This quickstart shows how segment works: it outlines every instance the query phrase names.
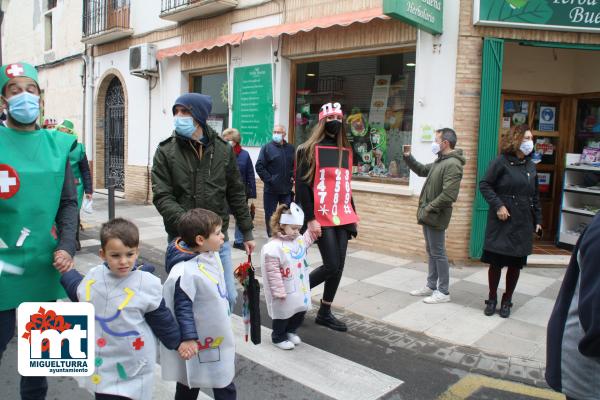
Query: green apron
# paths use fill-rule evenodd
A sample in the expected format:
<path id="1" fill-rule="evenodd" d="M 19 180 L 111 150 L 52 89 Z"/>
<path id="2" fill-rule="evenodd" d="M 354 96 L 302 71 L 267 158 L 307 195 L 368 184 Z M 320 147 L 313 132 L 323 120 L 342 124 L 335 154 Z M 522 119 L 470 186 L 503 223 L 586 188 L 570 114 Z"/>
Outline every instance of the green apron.
<path id="1" fill-rule="evenodd" d="M 79 162 L 82 161 L 85 154 L 85 149 L 83 143 L 77 143 L 76 147 L 69 153 L 69 158 L 71 169 L 73 173 L 77 190 L 78 205 L 78 209 L 81 209 L 84 192 L 84 188 L 82 176 L 79 166 Z"/>
<path id="2" fill-rule="evenodd" d="M 50 301 L 65 297 L 60 281 L 60 275 L 53 266 L 53 254 L 58 243 L 55 219 L 59 206 L 69 152 L 76 142 L 76 138 L 57 134 L 53 131 L 41 130 L 26 132 L 0 127 L 0 207 L 0 260 L 24 269 L 23 275 L 16 275 L 5 272 L 0 273 L 0 311 L 17 308 L 20 303 L 28 301 Z M 21 246 L 17 246 L 20 237 L 25 237 Z"/>

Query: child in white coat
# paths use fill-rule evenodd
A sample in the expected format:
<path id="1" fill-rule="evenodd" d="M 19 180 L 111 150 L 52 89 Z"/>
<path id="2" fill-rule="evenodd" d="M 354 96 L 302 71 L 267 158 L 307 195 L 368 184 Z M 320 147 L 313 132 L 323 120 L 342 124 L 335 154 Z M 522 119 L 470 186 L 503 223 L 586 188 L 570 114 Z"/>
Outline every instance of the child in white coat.
<path id="1" fill-rule="evenodd" d="M 270 221 L 272 236 L 269 242 L 262 247 L 261 254 L 261 263 L 262 277 L 268 313 L 272 320 L 272 341 L 275 346 L 284 350 L 294 349 L 302 341 L 296 332 L 303 321 L 306 313 L 311 308 L 311 301 L 308 264 L 306 258 L 307 249 L 316 239 L 307 231 L 301 236 L 299 232 L 304 222 L 304 213 L 298 205 L 291 203 L 289 207 L 284 204 L 278 206 Z"/>

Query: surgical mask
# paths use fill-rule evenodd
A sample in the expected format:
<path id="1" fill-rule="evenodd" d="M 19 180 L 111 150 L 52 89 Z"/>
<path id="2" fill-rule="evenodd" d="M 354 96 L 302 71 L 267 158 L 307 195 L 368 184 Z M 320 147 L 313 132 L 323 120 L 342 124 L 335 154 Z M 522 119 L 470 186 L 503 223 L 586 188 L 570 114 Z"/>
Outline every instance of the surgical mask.
<path id="1" fill-rule="evenodd" d="M 519 148 L 522 153 L 527 156 L 528 155 L 533 151 L 534 147 L 533 141 L 531 140 L 526 140 L 521 143 L 520 148 Z"/>
<path id="2" fill-rule="evenodd" d="M 283 135 L 280 133 L 273 133 L 272 138 L 275 143 L 281 143 L 283 140 Z"/>
<path id="3" fill-rule="evenodd" d="M 197 129 L 194 123 L 193 117 L 174 117 L 174 123 L 175 131 L 180 135 L 187 138 L 191 138 L 193 134 Z"/>
<path id="4" fill-rule="evenodd" d="M 234 146 L 234 142 L 232 141 L 228 141 L 228 144 L 233 147 Z"/>
<path id="5" fill-rule="evenodd" d="M 330 121 L 325 122 L 325 130 L 329 133 L 335 136 L 337 136 L 341 130 L 342 124 L 343 123 L 339 120 L 334 120 Z"/>
<path id="6" fill-rule="evenodd" d="M 28 92 L 23 92 L 8 99 L 8 112 L 13 119 L 22 124 L 31 124 L 38 118 L 40 110 L 39 109 L 39 103 L 40 97 Z"/>
<path id="7" fill-rule="evenodd" d="M 431 150 L 434 155 L 439 155 L 437 154 L 441 151 L 440 144 L 434 141 L 431 145 Z"/>

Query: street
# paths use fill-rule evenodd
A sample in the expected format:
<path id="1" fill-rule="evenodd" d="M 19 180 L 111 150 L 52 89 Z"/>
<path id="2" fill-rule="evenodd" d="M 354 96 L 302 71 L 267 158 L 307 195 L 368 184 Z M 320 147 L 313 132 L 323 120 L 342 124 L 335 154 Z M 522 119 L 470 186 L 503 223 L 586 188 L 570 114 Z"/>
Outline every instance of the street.
<path id="1" fill-rule="evenodd" d="M 309 313 L 299 333 L 304 343 L 292 351 L 286 352 L 275 348 L 270 342 L 270 323 L 264 302 L 261 308 L 262 326 L 262 344 L 258 346 L 243 342 L 239 300 L 233 321 L 237 342 L 236 383 L 239 400 L 309 399 L 313 400 L 340 399 L 372 400 L 379 399 L 435 400 L 466 399 L 474 400 L 495 399 L 564 399 L 562 395 L 554 393 L 545 386 L 543 370 L 530 361 L 529 366 L 515 364 L 509 356 L 494 354 L 472 347 L 436 339 L 422 333 L 411 331 L 345 310 L 335 310 L 349 326 L 349 333 L 335 332 L 314 324 L 315 308 Z M 92 217 L 83 216 L 87 228 L 82 234 L 83 249 L 77 256 L 77 267 L 82 272 L 101 261 L 97 256 L 99 225 L 95 222 L 104 219 L 106 199 L 97 195 L 96 210 Z M 157 267 L 156 274 L 165 280 L 164 251 L 159 247 L 164 233 L 159 227 L 149 231 L 142 230 L 141 258 Z M 16 339 L 12 340 L 0 366 L 0 384 L 4 389 L 3 399 L 18 399 L 19 379 L 16 366 Z M 78 387 L 73 378 L 54 378 L 50 380 L 48 399 L 92 399 L 91 395 Z M 127 216 L 135 221 L 151 218 L 155 213 L 153 206 L 134 206 L 122 201 L 117 201 L 117 215 Z M 157 367 L 154 399 L 171 399 L 174 394 L 174 384 L 162 381 Z M 234 266 L 244 257 L 242 252 L 234 250 Z M 264 243 L 264 238 L 259 238 L 258 244 Z"/>

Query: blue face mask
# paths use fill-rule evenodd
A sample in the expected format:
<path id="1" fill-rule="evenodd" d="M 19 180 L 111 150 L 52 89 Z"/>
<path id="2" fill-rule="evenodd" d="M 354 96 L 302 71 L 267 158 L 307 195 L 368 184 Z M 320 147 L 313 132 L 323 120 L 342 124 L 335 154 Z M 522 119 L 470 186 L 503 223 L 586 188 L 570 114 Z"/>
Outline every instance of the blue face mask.
<path id="1" fill-rule="evenodd" d="M 187 138 L 191 138 L 193 134 L 197 129 L 194 123 L 193 117 L 174 117 L 174 123 L 175 131 L 180 135 Z"/>
<path id="2" fill-rule="evenodd" d="M 38 118 L 40 110 L 39 102 L 40 98 L 39 96 L 27 92 L 23 92 L 8 99 L 8 113 L 14 120 L 22 124 L 31 124 Z"/>
<path id="3" fill-rule="evenodd" d="M 280 133 L 274 133 L 272 137 L 273 141 L 276 143 L 281 143 L 283 140 L 283 135 Z"/>

